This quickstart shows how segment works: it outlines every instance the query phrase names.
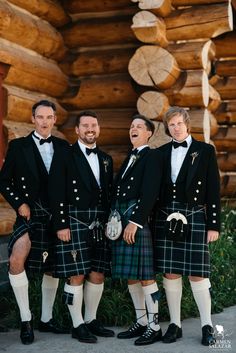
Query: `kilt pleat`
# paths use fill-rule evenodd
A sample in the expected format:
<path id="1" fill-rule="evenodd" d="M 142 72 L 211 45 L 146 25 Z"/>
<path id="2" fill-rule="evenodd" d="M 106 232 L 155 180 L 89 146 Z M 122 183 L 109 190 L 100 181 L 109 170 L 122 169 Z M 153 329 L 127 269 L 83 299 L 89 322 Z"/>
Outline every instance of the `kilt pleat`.
<path id="1" fill-rule="evenodd" d="M 190 209 L 186 204 L 181 204 L 177 202 L 173 202 L 170 206 L 162 207 L 158 212 L 156 219 L 155 226 L 154 249 L 154 268 L 156 273 L 172 273 L 185 275 L 198 276 L 208 278 L 210 274 L 210 268 L 209 247 L 207 243 L 207 236 L 205 214 L 204 206 L 198 206 Z M 183 240 L 177 241 L 167 240 L 165 232 L 165 225 L 167 216 L 172 213 L 178 211 L 187 217 L 189 228 L 188 236 Z"/>
<path id="2" fill-rule="evenodd" d="M 71 276 L 82 275 L 88 274 L 92 271 L 102 273 L 109 275 L 110 273 L 110 263 L 111 251 L 109 245 L 109 243 L 104 234 L 100 240 L 98 241 L 93 238 L 91 231 L 88 227 L 93 221 L 98 220 L 104 225 L 104 219 L 105 215 L 104 211 L 97 208 L 96 209 L 80 210 L 75 207 L 70 205 L 69 207 L 69 211 L 71 238 L 70 242 L 64 242 L 58 239 L 56 240 L 55 249 L 55 276 L 61 278 L 67 278 Z"/>
<path id="3" fill-rule="evenodd" d="M 135 237 L 135 243 L 130 245 L 126 243 L 123 239 L 123 234 L 116 240 L 112 242 L 112 276 L 114 279 L 119 278 L 123 279 L 144 280 L 154 279 L 153 258 L 153 247 L 152 236 L 148 224 L 145 224 L 143 228 L 144 229 L 138 228 Z M 122 216 L 122 225 L 124 229 L 128 222 L 130 216 L 132 212 L 133 207 L 129 208 L 131 209 L 123 215 L 126 210 L 132 205 L 136 202 L 132 200 L 125 203 L 119 204 L 116 205 L 116 208 Z"/>

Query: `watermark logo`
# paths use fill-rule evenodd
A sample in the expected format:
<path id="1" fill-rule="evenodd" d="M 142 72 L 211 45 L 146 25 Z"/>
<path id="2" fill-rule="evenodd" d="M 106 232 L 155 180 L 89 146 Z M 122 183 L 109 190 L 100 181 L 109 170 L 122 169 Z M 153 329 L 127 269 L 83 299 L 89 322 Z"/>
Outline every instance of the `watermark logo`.
<path id="1" fill-rule="evenodd" d="M 231 350 L 232 348 L 232 343 L 230 337 L 231 335 L 232 337 L 233 332 L 224 328 L 223 325 L 217 324 L 214 329 L 213 336 L 215 339 L 215 343 L 209 347 L 212 349 Z"/>

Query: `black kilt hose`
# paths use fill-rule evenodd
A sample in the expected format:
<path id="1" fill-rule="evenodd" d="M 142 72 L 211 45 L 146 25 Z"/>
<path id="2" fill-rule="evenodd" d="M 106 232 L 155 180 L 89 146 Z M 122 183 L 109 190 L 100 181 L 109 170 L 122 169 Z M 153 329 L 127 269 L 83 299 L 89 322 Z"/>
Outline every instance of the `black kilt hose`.
<path id="1" fill-rule="evenodd" d="M 139 226 L 135 235 L 135 244 L 127 244 L 123 239 L 123 232 L 117 240 L 112 241 L 112 277 L 116 279 L 147 280 L 154 279 L 153 256 L 153 244 L 151 232 L 148 224 L 145 224 L 142 230 Z M 124 229 L 127 224 L 133 209 L 136 205 L 136 201 L 132 200 L 122 203 L 116 204 L 114 209 L 118 210 L 122 218 L 122 225 Z"/>
<path id="2" fill-rule="evenodd" d="M 87 275 L 92 271 L 102 273 L 109 275 L 110 273 L 110 268 L 111 252 L 108 239 L 104 236 L 105 216 L 105 212 L 98 207 L 94 209 L 81 210 L 71 205 L 69 205 L 68 213 L 70 221 L 71 240 L 68 242 L 64 242 L 59 239 L 56 240 L 55 249 L 55 276 L 61 278 L 67 278 L 78 275 Z M 94 234 L 89 227 L 91 223 L 98 220 L 100 223 L 102 232 L 98 235 Z"/>
<path id="3" fill-rule="evenodd" d="M 154 253 L 154 265 L 156 273 L 169 273 L 186 275 L 197 276 L 208 278 L 210 274 L 210 268 L 209 247 L 207 243 L 207 234 L 205 220 L 205 210 L 203 206 L 198 206 L 190 209 L 186 204 L 181 204 L 178 202 L 173 202 L 171 205 L 163 207 L 158 212 L 155 224 Z M 166 233 L 164 230 L 167 216 L 178 211 L 183 214 L 187 218 L 189 230 L 188 229 L 188 234 L 184 240 L 178 241 L 174 241 L 166 239 Z"/>
<path id="4" fill-rule="evenodd" d="M 12 232 L 8 245 L 9 258 L 10 256 L 14 245 L 17 240 L 26 233 L 28 232 L 31 243 L 31 249 L 29 254 L 25 265 L 28 272 L 36 273 L 40 273 L 49 272 L 53 271 L 54 261 L 54 237 L 53 233 L 51 229 L 51 215 L 49 209 L 42 207 L 40 203 L 36 203 L 30 208 L 31 212 L 31 217 L 29 221 L 22 217 L 18 215 Z"/>

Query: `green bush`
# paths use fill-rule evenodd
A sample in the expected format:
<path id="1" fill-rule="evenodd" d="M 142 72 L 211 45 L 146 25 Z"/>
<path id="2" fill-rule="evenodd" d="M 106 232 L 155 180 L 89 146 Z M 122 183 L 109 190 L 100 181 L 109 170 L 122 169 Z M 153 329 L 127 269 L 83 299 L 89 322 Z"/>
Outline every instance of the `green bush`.
<path id="1" fill-rule="evenodd" d="M 212 286 L 211 295 L 212 293 L 212 312 L 217 313 L 223 310 L 223 308 L 236 304 L 236 290 L 235 286 L 236 280 L 235 272 L 236 264 L 236 250 L 235 246 L 236 240 L 236 211 L 231 209 L 224 208 L 222 212 L 222 230 L 220 238 L 217 242 L 210 244 L 212 273 L 210 278 Z M 134 311 L 127 287 L 126 281 L 114 281 L 110 278 L 105 281 L 105 290 L 100 303 L 98 312 L 98 316 L 104 324 L 122 326 L 130 324 L 135 317 Z M 11 288 L 6 296 L 2 295 L 0 301 L 0 306 L 5 308 L 5 315 L 4 323 L 10 327 L 17 327 L 20 319 L 19 318 L 18 310 Z M 188 280 L 185 277 L 184 281 L 182 305 L 182 319 L 199 315 L 192 294 Z M 36 325 L 40 318 L 41 298 L 41 277 L 30 281 L 30 297 L 31 309 L 34 314 Z M 62 325 L 71 325 L 70 315 L 66 306 L 62 304 L 61 299 L 64 284 L 61 280 L 54 309 L 54 316 Z M 160 316 L 160 321 L 169 320 L 168 310 L 164 291 L 162 288 L 162 277 L 158 274 L 157 281 L 162 294 L 159 306 Z"/>

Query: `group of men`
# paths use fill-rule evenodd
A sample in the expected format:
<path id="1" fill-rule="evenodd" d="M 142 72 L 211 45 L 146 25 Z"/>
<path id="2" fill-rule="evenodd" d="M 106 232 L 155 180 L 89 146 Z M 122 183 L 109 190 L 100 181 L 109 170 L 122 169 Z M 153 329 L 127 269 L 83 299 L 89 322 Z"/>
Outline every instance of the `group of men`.
<path id="1" fill-rule="evenodd" d="M 21 315 L 21 330 L 20 337 L 23 344 L 29 344 L 34 341 L 33 316 L 30 310 L 28 291 L 28 273 L 42 273 L 42 311 L 38 329 L 43 332 L 64 333 L 68 331 L 59 327 L 53 318 L 53 306 L 60 277 L 65 279 L 63 301 L 68 307 L 73 324 L 72 337 L 82 342 L 95 343 L 98 336 L 113 337 L 115 332 L 104 327 L 96 316 L 98 307 L 104 288 L 105 276 L 127 280 L 137 319 L 127 330 L 118 334 L 119 339 L 137 338 L 134 345 L 147 345 L 161 340 L 165 343 L 172 343 L 182 337 L 181 316 L 182 276 L 188 276 L 193 294 L 200 314 L 202 330 L 202 344 L 208 346 L 214 344 L 211 316 L 209 243 L 218 239 L 220 227 L 220 192 L 219 175 L 214 148 L 210 145 L 196 140 L 190 135 L 190 120 L 187 110 L 175 106 L 168 110 L 163 119 L 166 132 L 173 140 L 157 149 L 149 149 L 148 142 L 154 131 L 154 123 L 141 114 L 133 115 L 129 132 L 132 148 L 113 181 L 113 159 L 97 147 L 96 142 L 100 132 L 99 118 L 94 111 L 82 111 L 77 115 L 75 130 L 79 140 L 71 146 L 65 141 L 50 135 L 56 119 L 56 104 L 43 99 L 32 106 L 32 120 L 36 129 L 28 136 L 10 141 L 5 161 L 0 173 L 0 191 L 16 212 L 16 220 L 9 244 L 9 278 Z M 170 314 L 170 324 L 164 336 L 159 325 L 158 306 L 160 295 L 155 277 L 157 273 L 164 273 L 163 282 Z M 122 232 L 116 240 L 106 238 L 106 225 L 111 211 L 117 213 L 122 224 Z"/>

